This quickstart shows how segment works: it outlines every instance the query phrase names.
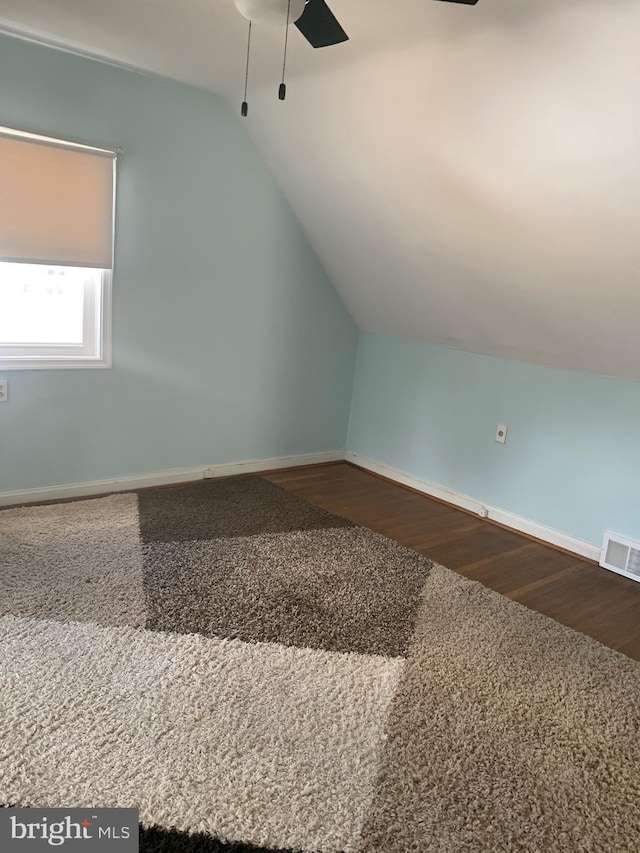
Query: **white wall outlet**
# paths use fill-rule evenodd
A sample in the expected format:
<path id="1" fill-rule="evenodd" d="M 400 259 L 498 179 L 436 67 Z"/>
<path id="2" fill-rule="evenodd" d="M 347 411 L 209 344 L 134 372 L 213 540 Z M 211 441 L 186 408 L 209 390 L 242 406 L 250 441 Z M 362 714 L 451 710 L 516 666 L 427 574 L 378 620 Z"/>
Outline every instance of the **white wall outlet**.
<path id="1" fill-rule="evenodd" d="M 507 439 L 508 426 L 504 425 L 498 425 L 496 433 L 495 441 L 499 443 L 505 444 Z"/>
<path id="2" fill-rule="evenodd" d="M 0 402 L 5 402 L 8 398 L 8 380 L 0 380 Z"/>

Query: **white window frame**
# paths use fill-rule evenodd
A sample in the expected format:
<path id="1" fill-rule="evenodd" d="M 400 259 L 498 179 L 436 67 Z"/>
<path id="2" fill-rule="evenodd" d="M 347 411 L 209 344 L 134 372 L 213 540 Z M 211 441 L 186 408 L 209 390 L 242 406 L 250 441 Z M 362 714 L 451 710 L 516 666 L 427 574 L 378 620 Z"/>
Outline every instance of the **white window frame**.
<path id="1" fill-rule="evenodd" d="M 12 370 L 106 368 L 111 368 L 112 284 L 112 270 L 99 270 L 100 275 L 97 286 L 92 282 L 85 285 L 84 300 L 84 326 L 83 343 L 78 345 L 34 344 L 25 345 L 15 344 L 0 345 L 0 371 Z"/>

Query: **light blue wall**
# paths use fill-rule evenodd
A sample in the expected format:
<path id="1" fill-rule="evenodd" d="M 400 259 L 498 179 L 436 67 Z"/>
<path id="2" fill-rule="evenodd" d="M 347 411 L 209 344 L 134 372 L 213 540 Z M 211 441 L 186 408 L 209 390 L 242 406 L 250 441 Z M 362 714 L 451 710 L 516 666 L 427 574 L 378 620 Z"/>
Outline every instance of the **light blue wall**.
<path id="1" fill-rule="evenodd" d="M 348 449 L 401 470 L 600 546 L 605 529 L 640 540 L 640 384 L 471 354 L 442 347 L 384 336 L 361 334 L 348 441 Z M 494 441 L 497 424 L 509 425 L 508 442 L 503 446 Z"/>
<path id="2" fill-rule="evenodd" d="M 113 369 L 101 370 L 2 372 L 10 380 L 9 402 L 0 406 L 0 491 L 167 469 L 344 448 L 358 330 L 317 261 L 290 210 L 236 118 L 219 98 L 199 90 L 0 36 L 0 124 L 86 142 L 125 147 L 119 162 L 113 325 Z"/>

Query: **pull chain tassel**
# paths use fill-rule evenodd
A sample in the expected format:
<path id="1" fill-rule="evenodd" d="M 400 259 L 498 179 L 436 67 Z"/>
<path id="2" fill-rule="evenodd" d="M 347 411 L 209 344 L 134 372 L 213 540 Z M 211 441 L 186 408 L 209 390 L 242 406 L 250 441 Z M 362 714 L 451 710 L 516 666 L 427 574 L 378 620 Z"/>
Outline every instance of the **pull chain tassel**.
<path id="1" fill-rule="evenodd" d="M 283 63 L 282 77 L 282 81 L 280 85 L 278 94 L 279 100 L 284 101 L 286 97 L 286 92 L 285 75 L 287 55 L 288 39 L 290 20 L 290 14 L 291 0 L 288 0 L 287 13 L 287 20 L 285 34 L 285 39 Z"/>
<path id="2" fill-rule="evenodd" d="M 244 97 L 241 107 L 241 115 L 245 118 L 248 114 L 248 106 L 247 97 L 248 83 L 249 69 L 250 53 L 251 39 L 252 23 L 250 19 L 249 23 L 247 47 L 246 68 L 245 74 Z"/>

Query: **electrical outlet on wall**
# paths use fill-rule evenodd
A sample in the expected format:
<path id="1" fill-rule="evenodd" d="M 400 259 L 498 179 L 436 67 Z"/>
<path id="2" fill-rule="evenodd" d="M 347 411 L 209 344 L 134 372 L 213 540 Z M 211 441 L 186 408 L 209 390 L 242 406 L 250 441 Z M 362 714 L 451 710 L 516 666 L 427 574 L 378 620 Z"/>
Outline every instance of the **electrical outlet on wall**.
<path id="1" fill-rule="evenodd" d="M 8 398 L 8 380 L 0 380 L 0 402 L 5 402 Z"/>
<path id="2" fill-rule="evenodd" d="M 505 444 L 507 439 L 508 426 L 504 425 L 498 425 L 496 433 L 495 441 L 499 443 Z"/>

